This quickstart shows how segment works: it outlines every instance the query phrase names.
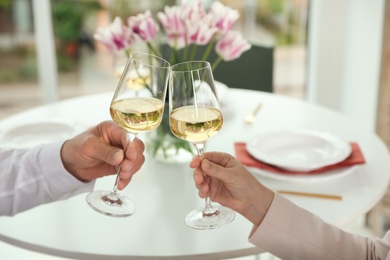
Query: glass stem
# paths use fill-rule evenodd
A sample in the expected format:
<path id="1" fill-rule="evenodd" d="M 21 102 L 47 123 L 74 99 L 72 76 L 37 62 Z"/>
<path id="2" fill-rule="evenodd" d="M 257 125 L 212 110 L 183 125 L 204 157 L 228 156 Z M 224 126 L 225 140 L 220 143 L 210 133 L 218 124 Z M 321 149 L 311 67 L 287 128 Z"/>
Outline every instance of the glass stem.
<path id="1" fill-rule="evenodd" d="M 116 178 L 112 191 L 109 196 L 111 200 L 118 200 L 118 194 L 117 196 L 118 189 L 118 185 L 120 178 L 120 172 L 121 166 L 119 166 L 116 173 Z M 126 132 L 126 140 L 129 144 L 135 139 L 136 135 L 128 132 Z"/>
<path id="2" fill-rule="evenodd" d="M 116 174 L 116 178 L 113 189 L 112 190 L 112 194 L 110 195 L 115 196 L 116 196 L 118 189 L 118 183 L 120 179 L 120 169 L 121 167 L 119 166 Z"/>
<path id="3" fill-rule="evenodd" d="M 205 207 L 203 211 L 203 215 L 206 216 L 211 216 L 217 214 L 217 212 L 214 208 L 210 200 L 209 193 L 205 199 Z M 204 159 L 204 148 L 205 144 L 204 142 L 202 143 L 195 143 L 194 145 L 196 149 L 198 154 L 201 161 Z"/>

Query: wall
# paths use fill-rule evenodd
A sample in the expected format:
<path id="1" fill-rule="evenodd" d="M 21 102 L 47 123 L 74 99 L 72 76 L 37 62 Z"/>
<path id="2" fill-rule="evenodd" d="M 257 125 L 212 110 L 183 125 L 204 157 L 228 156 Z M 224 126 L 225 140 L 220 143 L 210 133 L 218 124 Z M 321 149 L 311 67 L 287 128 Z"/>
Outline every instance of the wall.
<path id="1" fill-rule="evenodd" d="M 307 100 L 320 104 L 336 110 L 362 123 L 366 128 L 375 132 L 378 97 L 384 17 L 385 0 L 370 1 L 366 0 L 311 0 L 310 5 L 308 40 L 308 71 Z"/>

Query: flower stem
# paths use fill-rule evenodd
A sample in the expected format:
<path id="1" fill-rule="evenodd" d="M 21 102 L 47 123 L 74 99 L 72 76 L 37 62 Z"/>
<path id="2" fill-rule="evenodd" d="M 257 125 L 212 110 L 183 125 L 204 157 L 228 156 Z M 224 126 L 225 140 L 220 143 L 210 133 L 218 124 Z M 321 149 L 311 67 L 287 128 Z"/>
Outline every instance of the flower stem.
<path id="1" fill-rule="evenodd" d="M 130 49 L 126 49 L 125 52 L 126 56 L 129 57 L 130 57 L 131 50 Z"/>
<path id="2" fill-rule="evenodd" d="M 211 51 L 213 46 L 214 46 L 215 38 L 216 37 L 213 37 L 207 47 L 202 57 L 202 60 L 207 60 L 208 57 Z"/>
<path id="3" fill-rule="evenodd" d="M 150 52 L 151 53 L 157 56 L 161 56 L 161 55 L 157 49 L 153 47 L 153 45 L 149 42 L 147 42 L 147 46 Z"/>
<path id="4" fill-rule="evenodd" d="M 213 72 L 215 69 L 219 64 L 222 60 L 222 57 L 220 56 L 218 56 L 216 60 L 213 62 L 212 67 L 211 68 Z"/>
<path id="5" fill-rule="evenodd" d="M 186 61 L 188 53 L 188 46 L 187 44 L 184 48 L 182 59 L 182 61 Z"/>
<path id="6" fill-rule="evenodd" d="M 193 45 L 192 48 L 190 58 L 189 60 L 191 61 L 194 60 L 197 48 L 197 45 Z"/>

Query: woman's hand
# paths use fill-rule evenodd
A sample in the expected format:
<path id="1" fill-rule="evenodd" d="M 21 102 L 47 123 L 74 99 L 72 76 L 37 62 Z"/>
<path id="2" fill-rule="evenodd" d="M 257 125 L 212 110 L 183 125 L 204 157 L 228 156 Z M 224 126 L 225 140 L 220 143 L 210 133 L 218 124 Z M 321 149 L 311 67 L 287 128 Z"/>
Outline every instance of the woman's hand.
<path id="1" fill-rule="evenodd" d="M 201 162 L 198 156 L 191 161 L 190 167 L 195 169 L 194 174 L 195 185 L 199 191 L 199 196 L 203 198 L 209 195 L 211 200 L 219 203 L 236 211 L 241 214 L 253 223 L 258 226 L 264 217 L 274 197 L 274 192 L 264 186 L 241 164 L 232 156 L 225 153 L 214 152 L 204 153 L 204 158 Z"/>

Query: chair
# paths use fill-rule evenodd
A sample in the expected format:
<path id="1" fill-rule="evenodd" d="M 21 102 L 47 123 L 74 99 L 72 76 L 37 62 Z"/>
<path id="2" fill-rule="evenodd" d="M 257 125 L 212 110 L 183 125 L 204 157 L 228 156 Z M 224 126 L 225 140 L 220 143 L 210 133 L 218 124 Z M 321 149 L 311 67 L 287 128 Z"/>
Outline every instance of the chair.
<path id="1" fill-rule="evenodd" d="M 250 50 L 243 53 L 238 59 L 227 62 L 223 61 L 218 65 L 214 71 L 214 78 L 232 88 L 236 88 L 257 90 L 267 92 L 273 92 L 273 47 L 258 45 L 253 44 Z M 166 44 L 161 44 L 161 50 L 164 57 L 170 57 L 171 53 L 171 48 Z M 198 46 L 196 56 L 195 54 L 195 59 L 201 59 L 203 54 L 206 50 L 206 46 Z M 208 58 L 209 63 L 215 61 L 218 56 L 213 48 Z M 182 51 L 178 53 L 181 55 Z"/>

